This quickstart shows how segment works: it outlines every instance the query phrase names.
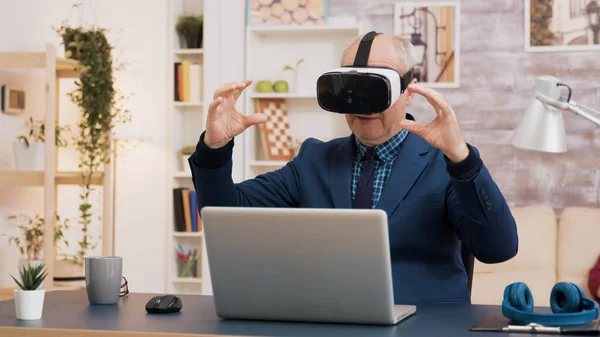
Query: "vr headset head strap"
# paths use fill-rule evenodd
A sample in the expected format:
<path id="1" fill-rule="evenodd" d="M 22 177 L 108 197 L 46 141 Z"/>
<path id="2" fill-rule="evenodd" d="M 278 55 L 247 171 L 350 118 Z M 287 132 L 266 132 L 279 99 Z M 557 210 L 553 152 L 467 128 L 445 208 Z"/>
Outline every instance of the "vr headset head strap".
<path id="1" fill-rule="evenodd" d="M 355 57 L 353 67 L 366 67 L 368 60 L 370 52 L 371 46 L 375 37 L 380 34 L 374 31 L 371 31 L 364 36 L 361 40 Z"/>

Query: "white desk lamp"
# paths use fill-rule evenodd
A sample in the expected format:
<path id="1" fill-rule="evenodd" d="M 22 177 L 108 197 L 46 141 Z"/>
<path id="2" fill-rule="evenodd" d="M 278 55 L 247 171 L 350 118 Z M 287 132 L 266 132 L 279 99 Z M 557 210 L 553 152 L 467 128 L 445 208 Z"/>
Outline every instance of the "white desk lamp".
<path id="1" fill-rule="evenodd" d="M 571 100 L 571 96 L 572 92 L 569 86 L 560 82 L 558 78 L 550 76 L 543 76 L 537 78 L 535 82 L 535 98 L 531 104 L 525 111 L 523 118 L 515 130 L 512 141 L 512 145 L 519 148 L 547 152 L 558 153 L 567 152 L 566 137 L 566 133 L 562 116 L 562 110 L 568 110 L 600 126 L 600 119 L 591 114 L 600 115 L 600 112 L 594 110 L 578 104 Z M 567 97 L 561 96 L 561 86 L 566 87 L 569 92 Z"/>

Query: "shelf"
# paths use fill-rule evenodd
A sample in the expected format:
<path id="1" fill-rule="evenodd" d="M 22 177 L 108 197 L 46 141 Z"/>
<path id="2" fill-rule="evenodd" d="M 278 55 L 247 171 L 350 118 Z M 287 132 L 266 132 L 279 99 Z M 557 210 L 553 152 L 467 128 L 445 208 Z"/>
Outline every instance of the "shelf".
<path id="1" fill-rule="evenodd" d="M 196 238 L 197 237 L 203 237 L 203 232 L 173 232 L 173 237 L 192 237 Z"/>
<path id="2" fill-rule="evenodd" d="M 174 106 L 177 107 L 191 107 L 189 108 L 196 107 L 201 107 L 203 106 L 203 102 L 174 102 Z"/>
<path id="3" fill-rule="evenodd" d="M 56 175 L 56 183 L 62 185 L 79 185 L 83 184 L 82 177 L 82 172 L 58 172 Z M 103 172 L 98 172 L 93 175 L 91 181 L 91 185 L 103 185 Z"/>
<path id="4" fill-rule="evenodd" d="M 352 33 L 358 35 L 360 27 L 351 25 L 333 25 L 325 24 L 323 25 L 261 25 L 248 27 L 248 31 L 261 36 L 276 35 L 303 34 L 318 34 L 337 33 L 348 34 Z"/>
<path id="5" fill-rule="evenodd" d="M 185 277 L 177 277 L 172 279 L 172 282 L 179 283 L 189 283 L 198 284 L 202 283 L 202 282 L 201 278 Z"/>
<path id="6" fill-rule="evenodd" d="M 202 55 L 203 53 L 203 49 L 178 49 L 174 51 L 174 53 L 176 56 L 187 55 Z"/>
<path id="7" fill-rule="evenodd" d="M 286 165 L 288 163 L 285 161 L 251 161 L 249 165 L 253 167 L 282 167 Z"/>
<path id="8" fill-rule="evenodd" d="M 184 171 L 178 171 L 180 172 L 175 172 L 173 175 L 174 178 L 192 178 L 192 174 Z"/>
<path id="9" fill-rule="evenodd" d="M 22 187 L 33 186 L 44 186 L 44 171 L 0 171 L 0 186 L 18 186 Z M 82 184 L 81 172 L 58 172 L 56 175 L 56 184 L 63 185 L 78 185 Z M 92 185 L 103 185 L 103 177 L 102 173 L 95 173 L 92 179 Z"/>
<path id="10" fill-rule="evenodd" d="M 312 99 L 316 100 L 316 94 L 312 93 L 262 93 L 250 92 L 252 93 L 248 93 L 249 97 L 253 99 L 260 98 L 276 98 L 297 99 Z"/>
<path id="11" fill-rule="evenodd" d="M 44 171 L 0 171 L 0 186 L 20 186 L 24 187 L 29 186 L 44 186 Z"/>
<path id="12" fill-rule="evenodd" d="M 0 68 L 29 69 L 42 69 L 46 67 L 46 52 L 0 52 Z M 56 65 L 57 77 L 66 78 L 75 78 L 80 76 L 75 70 L 78 64 L 78 61 L 69 59 L 60 58 L 56 58 Z"/>

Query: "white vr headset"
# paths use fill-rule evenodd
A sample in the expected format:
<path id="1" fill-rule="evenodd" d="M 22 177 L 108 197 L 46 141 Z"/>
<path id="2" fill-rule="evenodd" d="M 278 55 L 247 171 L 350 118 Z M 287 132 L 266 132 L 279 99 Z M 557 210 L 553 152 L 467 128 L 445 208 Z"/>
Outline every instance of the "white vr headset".
<path id="1" fill-rule="evenodd" d="M 353 65 L 340 67 L 326 72 L 317 79 L 317 100 L 321 108 L 327 111 L 346 114 L 373 114 L 383 112 L 395 103 L 398 98 L 406 89 L 412 79 L 413 74 L 412 69 L 402 76 L 393 68 L 366 66 L 372 43 L 377 33 L 373 31 L 365 35 L 359 45 Z"/>

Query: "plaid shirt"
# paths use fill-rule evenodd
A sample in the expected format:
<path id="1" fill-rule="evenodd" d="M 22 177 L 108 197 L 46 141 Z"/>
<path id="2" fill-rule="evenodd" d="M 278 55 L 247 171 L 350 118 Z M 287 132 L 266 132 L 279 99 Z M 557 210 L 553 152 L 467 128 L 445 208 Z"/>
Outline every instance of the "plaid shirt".
<path id="1" fill-rule="evenodd" d="M 373 197 L 372 208 L 375 208 L 379 200 L 385 184 L 399 151 L 401 144 L 409 133 L 404 129 L 387 141 L 385 143 L 375 146 L 376 155 L 374 161 L 374 172 L 375 176 L 373 186 Z M 368 148 L 355 138 L 357 149 L 353 162 L 352 189 L 352 200 L 354 200 L 356 192 L 356 185 L 361 173 L 363 164 L 363 157 Z"/>

